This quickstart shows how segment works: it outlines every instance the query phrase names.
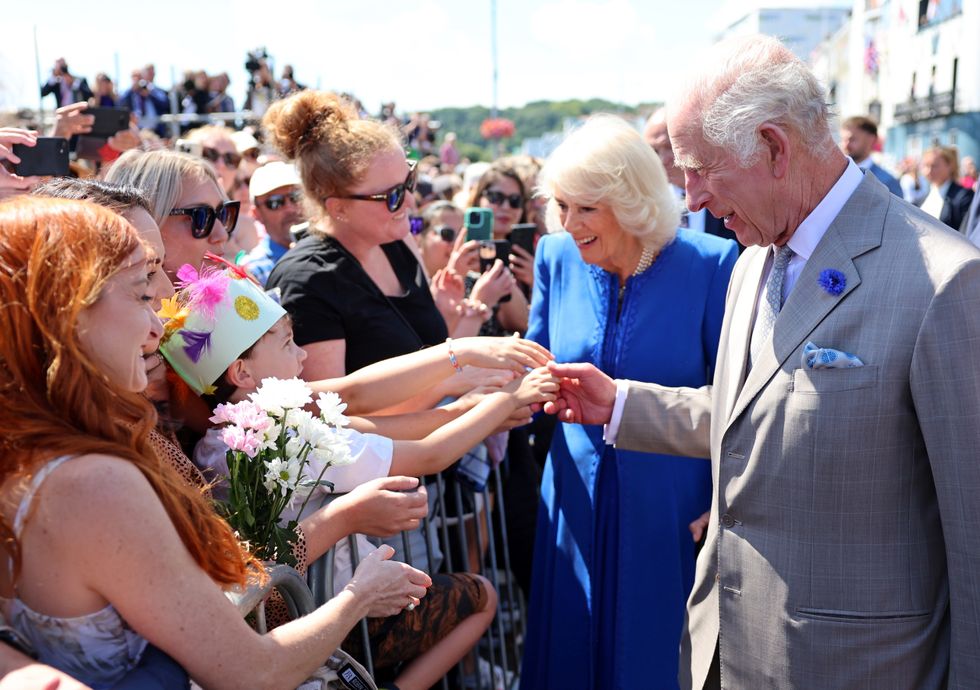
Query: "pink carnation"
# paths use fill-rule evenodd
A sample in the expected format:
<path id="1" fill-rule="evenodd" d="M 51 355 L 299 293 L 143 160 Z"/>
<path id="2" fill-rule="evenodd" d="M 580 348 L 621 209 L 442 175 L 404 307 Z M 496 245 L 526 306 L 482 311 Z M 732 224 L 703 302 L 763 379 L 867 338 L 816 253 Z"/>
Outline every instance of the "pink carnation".
<path id="1" fill-rule="evenodd" d="M 231 425 L 222 430 L 220 435 L 222 440 L 230 450 L 244 452 L 249 458 L 254 458 L 258 452 L 261 441 L 254 431 Z"/>
<path id="2" fill-rule="evenodd" d="M 258 405 L 248 400 L 233 404 L 220 404 L 215 408 L 213 416 L 209 420 L 216 425 L 230 423 L 248 429 L 259 431 L 264 431 L 271 427 L 274 422 Z"/>

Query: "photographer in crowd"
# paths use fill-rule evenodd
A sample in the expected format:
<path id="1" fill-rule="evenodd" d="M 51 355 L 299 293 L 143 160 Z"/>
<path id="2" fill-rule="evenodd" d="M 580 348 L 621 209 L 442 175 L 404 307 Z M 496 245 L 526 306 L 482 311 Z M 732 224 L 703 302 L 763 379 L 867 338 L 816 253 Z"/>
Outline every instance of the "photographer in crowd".
<path id="1" fill-rule="evenodd" d="M 132 86 L 120 96 L 118 105 L 129 108 L 137 118 L 137 123 L 140 129 L 150 129 L 160 136 L 166 136 L 166 129 L 159 116 L 170 113 L 170 105 L 167 92 L 153 85 L 152 76 L 156 74 L 153 65 L 148 65 L 144 68 L 133 70 L 131 75 L 132 81 Z"/>
<path id="2" fill-rule="evenodd" d="M 87 101 L 93 97 L 93 93 L 84 77 L 76 77 L 70 73 L 68 66 L 63 57 L 56 60 L 52 69 L 50 77 L 46 83 L 41 86 L 41 96 L 53 95 L 58 107 L 81 101 Z"/>

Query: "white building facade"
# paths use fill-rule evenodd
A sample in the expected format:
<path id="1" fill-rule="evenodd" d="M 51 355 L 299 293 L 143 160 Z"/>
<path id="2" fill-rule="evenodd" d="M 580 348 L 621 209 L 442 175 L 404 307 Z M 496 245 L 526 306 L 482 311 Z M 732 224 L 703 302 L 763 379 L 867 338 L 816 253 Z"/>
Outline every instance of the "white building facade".
<path id="1" fill-rule="evenodd" d="M 851 21 L 814 51 L 811 63 L 817 76 L 827 85 L 832 106 L 842 118 L 854 115 L 868 115 L 878 121 L 886 167 L 892 167 L 905 157 L 919 158 L 924 150 L 936 144 L 957 146 L 961 155 L 980 156 L 980 0 L 856 0 L 852 9 Z"/>

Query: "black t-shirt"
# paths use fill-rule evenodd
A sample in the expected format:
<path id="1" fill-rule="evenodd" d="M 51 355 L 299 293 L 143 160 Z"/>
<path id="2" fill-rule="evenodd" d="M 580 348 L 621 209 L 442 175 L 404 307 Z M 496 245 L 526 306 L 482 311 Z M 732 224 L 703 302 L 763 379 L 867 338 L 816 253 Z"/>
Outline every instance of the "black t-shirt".
<path id="1" fill-rule="evenodd" d="M 446 324 L 434 303 L 422 269 L 411 250 L 401 240 L 381 245 L 405 293 L 401 296 L 385 296 L 354 257 L 335 238 L 310 235 L 299 241 L 273 268 L 266 285 L 267 289 L 280 288 L 283 306 L 293 319 L 295 341 L 300 345 L 338 339 L 346 340 L 345 369 L 348 373 L 383 359 L 408 353 L 445 341 L 448 335 Z"/>

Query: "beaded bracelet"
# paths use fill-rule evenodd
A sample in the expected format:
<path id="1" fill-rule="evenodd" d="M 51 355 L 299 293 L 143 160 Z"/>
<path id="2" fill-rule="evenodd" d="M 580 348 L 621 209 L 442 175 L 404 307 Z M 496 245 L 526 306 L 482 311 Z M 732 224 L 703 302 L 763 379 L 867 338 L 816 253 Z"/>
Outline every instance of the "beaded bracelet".
<path id="1" fill-rule="evenodd" d="M 463 368 L 459 364 L 456 356 L 452 348 L 452 338 L 450 337 L 446 339 L 448 354 L 451 365 L 453 366 L 457 373 L 463 373 Z"/>

